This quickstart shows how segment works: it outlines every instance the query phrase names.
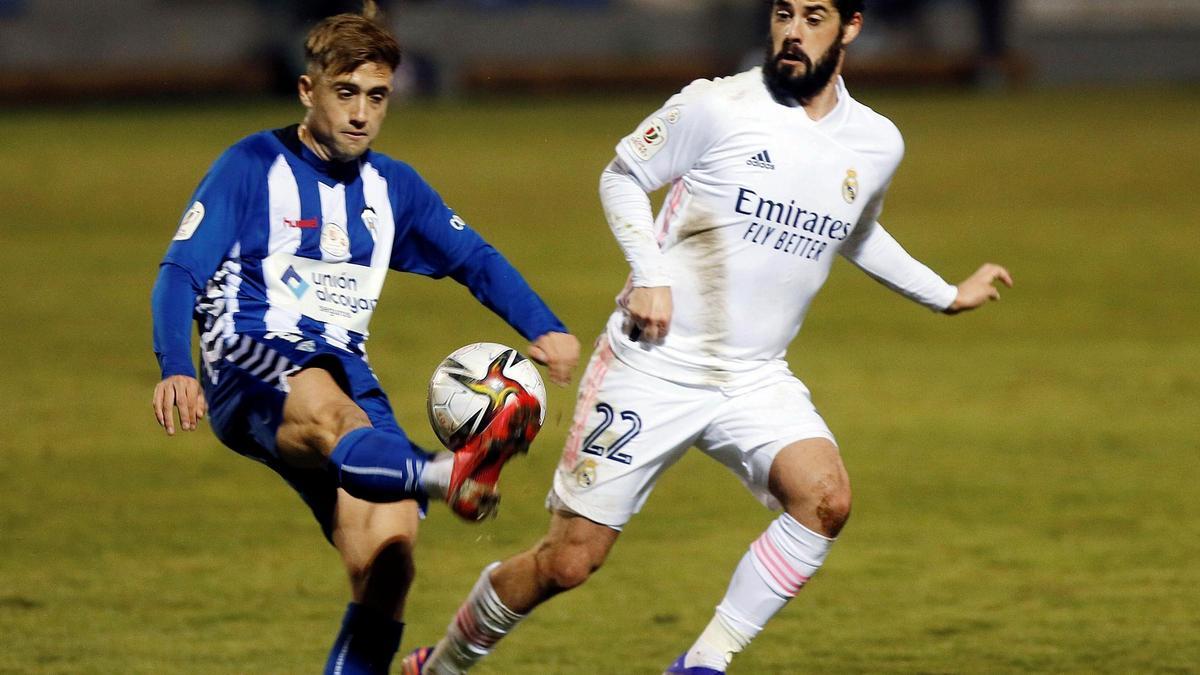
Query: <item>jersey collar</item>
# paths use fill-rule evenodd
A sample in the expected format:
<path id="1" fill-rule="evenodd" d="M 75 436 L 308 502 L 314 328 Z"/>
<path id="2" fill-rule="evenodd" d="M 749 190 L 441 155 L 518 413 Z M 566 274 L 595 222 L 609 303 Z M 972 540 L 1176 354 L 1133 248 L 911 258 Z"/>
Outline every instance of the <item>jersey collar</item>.
<path id="1" fill-rule="evenodd" d="M 367 160 L 370 150 L 358 159 L 347 162 L 333 162 L 324 160 L 319 157 L 300 140 L 298 132 L 299 124 L 294 125 L 272 131 L 276 138 L 294 155 L 320 173 L 340 182 L 352 182 L 359 174 L 361 162 Z"/>

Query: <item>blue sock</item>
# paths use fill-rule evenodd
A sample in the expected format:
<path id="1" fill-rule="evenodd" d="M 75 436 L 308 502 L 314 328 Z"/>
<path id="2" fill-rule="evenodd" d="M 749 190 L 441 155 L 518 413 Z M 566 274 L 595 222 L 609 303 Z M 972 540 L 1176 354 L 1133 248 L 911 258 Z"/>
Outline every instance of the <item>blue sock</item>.
<path id="1" fill-rule="evenodd" d="M 420 483 L 420 475 L 430 455 L 414 446 L 404 435 L 365 427 L 349 432 L 341 438 L 331 454 L 330 460 L 338 471 L 339 485 L 354 497 L 373 502 L 390 502 L 413 498 L 424 500 L 425 493 Z"/>
<path id="2" fill-rule="evenodd" d="M 400 643 L 404 625 L 373 608 L 352 602 L 347 607 L 340 631 L 331 651 L 324 671 L 325 675 L 386 675 Z"/>

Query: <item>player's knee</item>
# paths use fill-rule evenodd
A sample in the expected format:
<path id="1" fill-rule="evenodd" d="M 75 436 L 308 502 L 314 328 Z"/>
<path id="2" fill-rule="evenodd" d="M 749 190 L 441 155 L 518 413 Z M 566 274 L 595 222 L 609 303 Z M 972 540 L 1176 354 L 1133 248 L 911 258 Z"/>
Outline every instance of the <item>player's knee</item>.
<path id="1" fill-rule="evenodd" d="M 340 439 L 347 433 L 356 429 L 371 426 L 370 418 L 353 402 L 347 401 L 327 405 L 312 409 L 302 416 L 295 416 L 287 420 L 277 433 L 277 440 L 282 451 L 289 456 L 306 453 L 310 453 L 310 460 L 318 462 L 329 456 Z"/>
<path id="2" fill-rule="evenodd" d="M 824 536 L 836 537 L 848 520 L 850 515 L 852 498 L 848 479 L 843 470 L 820 476 L 810 481 L 804 481 L 802 485 L 795 486 L 784 495 L 778 495 L 783 503 L 787 512 L 798 521 L 815 526 Z"/>
<path id="3" fill-rule="evenodd" d="M 370 420 L 366 413 L 354 403 L 347 401 L 346 403 L 328 406 L 316 412 L 313 419 L 314 434 L 319 435 L 324 443 L 332 448 L 342 436 L 356 429 L 371 426 Z"/>
<path id="4" fill-rule="evenodd" d="M 851 512 L 852 497 L 849 483 L 843 475 L 825 480 L 819 482 L 815 500 L 816 517 L 821 524 L 825 534 L 829 536 L 837 536 L 848 520 Z"/>
<path id="5" fill-rule="evenodd" d="M 585 546 L 550 546 L 538 552 L 538 566 L 544 581 L 550 588 L 551 593 L 557 593 L 575 588 L 583 584 L 601 565 L 604 558 L 595 558 Z"/>

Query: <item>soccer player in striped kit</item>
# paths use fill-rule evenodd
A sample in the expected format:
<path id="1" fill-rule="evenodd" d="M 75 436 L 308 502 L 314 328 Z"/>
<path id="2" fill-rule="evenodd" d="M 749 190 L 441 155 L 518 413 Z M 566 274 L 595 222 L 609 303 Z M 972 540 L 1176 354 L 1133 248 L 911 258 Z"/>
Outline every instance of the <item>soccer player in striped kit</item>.
<path id="1" fill-rule="evenodd" d="M 374 20 L 375 3 L 367 1 L 362 15 L 343 14 L 321 21 L 306 37 L 307 68 L 297 87 L 306 113 L 300 125 L 255 134 L 233 145 L 215 162 L 195 193 L 163 261 L 153 293 L 154 347 L 163 375 L 152 397 L 155 415 L 168 434 L 174 434 L 176 408 L 182 430 L 193 430 L 207 413 L 218 438 L 234 450 L 271 467 L 299 492 L 340 554 L 351 580 L 352 598 L 325 668 L 327 673 L 386 673 L 400 642 L 404 600 L 413 576 L 412 548 L 421 511 L 429 497 L 445 499 L 455 513 L 472 521 L 490 515 L 498 498 L 495 480 L 507 459 L 526 448 L 536 430 L 536 408 L 505 406 L 489 427 L 458 453 L 432 456 L 409 443 L 366 359 L 367 328 L 388 269 L 456 279 L 529 341 L 529 355 L 547 366 L 552 381 L 566 385 L 579 354 L 578 342 L 507 261 L 467 225 L 410 166 L 368 149 L 385 116 L 400 49 L 391 34 Z M 192 318 L 200 327 L 202 357 L 199 378 L 190 362 Z"/>
<path id="2" fill-rule="evenodd" d="M 766 506 L 783 511 L 746 550 L 709 625 L 666 672 L 705 675 L 720 674 L 820 567 L 850 513 L 850 486 L 834 437 L 815 408 L 805 385 L 789 371 L 784 355 L 838 254 L 888 287 L 933 310 L 950 314 L 976 308 L 999 296 L 994 283 L 1012 284 L 1007 270 L 988 263 L 955 287 L 913 258 L 877 223 L 885 191 L 902 157 L 902 138 L 892 123 L 851 98 L 840 76 L 843 49 L 857 37 L 863 21 L 861 0 L 777 0 L 771 3 L 770 40 L 764 66 L 731 77 L 697 81 L 669 100 L 616 146 L 616 157 L 602 174 L 600 192 L 607 219 L 633 271 L 582 380 L 573 426 L 547 501 L 553 517 L 547 536 L 531 549 L 486 568 L 436 648 L 418 650 L 405 658 L 405 672 L 459 673 L 481 658 L 536 605 L 583 582 L 601 565 L 625 524 L 641 508 L 659 476 L 693 446 L 727 466 Z M 656 222 L 646 194 L 666 185 L 672 186 Z"/>

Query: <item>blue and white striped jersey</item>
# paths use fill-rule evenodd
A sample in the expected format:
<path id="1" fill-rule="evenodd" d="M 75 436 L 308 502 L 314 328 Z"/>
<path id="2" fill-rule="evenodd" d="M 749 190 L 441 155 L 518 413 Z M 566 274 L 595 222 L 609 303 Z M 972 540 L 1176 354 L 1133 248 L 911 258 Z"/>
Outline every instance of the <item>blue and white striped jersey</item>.
<path id="1" fill-rule="evenodd" d="M 162 263 L 154 299 L 154 344 L 164 378 L 176 374 L 195 374 L 190 363 L 190 316 L 195 316 L 203 333 L 204 362 L 210 363 L 242 336 L 281 338 L 303 346 L 303 353 L 327 353 L 364 361 L 368 327 L 389 268 L 434 277 L 452 276 L 529 340 L 551 331 L 567 332 L 564 326 L 503 257 L 468 226 L 410 166 L 371 150 L 354 162 L 339 164 L 324 162 L 299 141 L 295 126 L 280 130 L 259 132 L 235 144 L 217 160 L 197 189 Z"/>

